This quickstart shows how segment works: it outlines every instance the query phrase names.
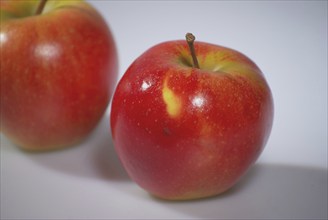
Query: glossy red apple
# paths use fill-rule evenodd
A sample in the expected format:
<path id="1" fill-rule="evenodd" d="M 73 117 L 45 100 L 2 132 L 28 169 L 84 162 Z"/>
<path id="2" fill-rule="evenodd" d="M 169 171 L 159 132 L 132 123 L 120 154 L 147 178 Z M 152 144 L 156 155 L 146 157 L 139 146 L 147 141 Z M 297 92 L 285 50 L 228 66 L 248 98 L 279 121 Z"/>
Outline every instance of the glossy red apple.
<path id="1" fill-rule="evenodd" d="M 1 79 L 1 131 L 16 144 L 23 148 L 33 150 L 45 150 L 66 147 L 79 143 L 92 131 L 102 116 L 108 105 L 117 77 L 117 55 L 115 43 L 109 28 L 100 14 L 90 5 L 83 1 L 38 1 L 23 0 L 19 1 L 1 1 L 1 26 L 0 33 L 1 65 L 0 69 Z"/>
<path id="2" fill-rule="evenodd" d="M 116 150 L 125 168 L 132 179 L 150 193 L 161 198 L 174 200 L 193 199 L 216 195 L 221 193 L 233 186 L 256 160 L 265 146 L 271 130 L 273 118 L 273 101 L 269 87 L 259 68 L 246 56 L 234 50 L 212 44 L 200 42 L 195 43 L 195 49 L 200 68 L 193 67 L 193 62 L 186 41 L 170 41 L 155 46 L 148 50 L 133 62 L 120 81 L 114 95 L 111 112 L 111 128 Z"/>

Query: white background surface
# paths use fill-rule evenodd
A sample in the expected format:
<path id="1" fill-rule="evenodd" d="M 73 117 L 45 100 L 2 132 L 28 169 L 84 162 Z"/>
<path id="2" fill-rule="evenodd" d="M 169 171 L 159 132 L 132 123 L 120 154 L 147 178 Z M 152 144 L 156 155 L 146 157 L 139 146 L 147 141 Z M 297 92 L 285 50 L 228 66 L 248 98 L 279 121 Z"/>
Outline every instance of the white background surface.
<path id="1" fill-rule="evenodd" d="M 1 134 L 1 219 L 82 219 L 139 218 L 143 219 L 172 218 L 176 219 L 207 218 L 252 218 L 297 218 L 313 219 L 327 217 L 327 1 L 321 1 L 177 1 L 160 2 L 140 1 L 88 1 L 98 9 L 105 18 L 112 29 L 118 47 L 120 63 L 119 75 L 122 76 L 127 67 L 144 51 L 155 44 L 168 40 L 183 39 L 186 32 L 192 32 L 198 40 L 234 48 L 250 57 L 262 70 L 273 92 L 275 107 L 275 117 L 272 133 L 264 152 L 245 178 L 231 190 L 223 195 L 208 199 L 185 202 L 169 202 L 156 199 L 150 196 L 127 177 L 115 153 L 109 132 L 109 110 L 91 136 L 80 146 L 60 151 L 44 153 L 28 153 L 20 150 Z"/>

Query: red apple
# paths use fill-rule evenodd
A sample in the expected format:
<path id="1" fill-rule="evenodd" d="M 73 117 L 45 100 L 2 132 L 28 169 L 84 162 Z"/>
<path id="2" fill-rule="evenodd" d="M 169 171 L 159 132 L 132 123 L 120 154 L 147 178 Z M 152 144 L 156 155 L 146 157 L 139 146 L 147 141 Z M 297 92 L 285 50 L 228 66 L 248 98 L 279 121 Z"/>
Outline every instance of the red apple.
<path id="1" fill-rule="evenodd" d="M 193 61 L 188 48 L 188 44 L 184 41 L 171 41 L 162 43 L 151 48 L 137 58 L 127 70 L 117 86 L 113 99 L 111 113 L 111 126 L 115 147 L 123 165 L 132 179 L 151 194 L 161 198 L 175 200 L 193 199 L 217 195 L 232 187 L 246 172 L 259 156 L 267 141 L 271 130 L 273 118 L 273 99 L 268 85 L 260 69 L 246 56 L 234 50 L 220 46 L 201 42 L 195 42 L 196 59 L 199 63 L 200 69 Z"/>
<path id="2" fill-rule="evenodd" d="M 116 47 L 110 30 L 102 16 L 90 5 L 83 1 L 64 0 L 52 1 L 0 1 L 1 18 L 0 42 L 1 58 L 1 131 L 16 144 L 25 149 L 36 150 L 44 150 L 61 148 L 76 144 L 83 140 L 93 129 L 101 118 L 107 107 L 116 82 L 117 72 L 117 56 Z"/>

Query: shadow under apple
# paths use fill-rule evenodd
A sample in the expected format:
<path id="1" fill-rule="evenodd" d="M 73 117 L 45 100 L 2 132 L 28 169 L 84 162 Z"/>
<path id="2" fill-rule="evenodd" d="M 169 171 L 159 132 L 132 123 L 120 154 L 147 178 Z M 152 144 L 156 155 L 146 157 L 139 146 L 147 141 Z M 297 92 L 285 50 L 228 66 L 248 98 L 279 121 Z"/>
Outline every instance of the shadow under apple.
<path id="1" fill-rule="evenodd" d="M 105 115 L 94 130 L 86 140 L 78 146 L 74 146 L 69 148 L 50 152 L 28 152 L 27 156 L 37 163 L 47 168 L 71 175 L 75 175 L 85 177 L 103 179 L 115 181 L 129 181 L 129 178 L 124 169 L 116 154 L 110 134 L 109 115 Z"/>
<path id="2" fill-rule="evenodd" d="M 253 219 L 301 219 L 327 219 L 327 196 L 328 192 L 327 169 L 275 164 L 256 163 L 249 171 L 235 186 L 225 193 L 214 197 L 198 200 L 176 202 L 161 200 L 151 196 L 147 197 L 147 193 L 134 185 L 125 186 L 120 189 L 126 193 L 133 193 L 137 196 L 144 196 L 143 199 L 152 201 L 166 209 L 173 210 L 183 214 L 189 219 L 193 218 L 200 219 L 212 218 L 213 219 L 242 219 L 246 218 Z M 92 178 L 111 181 L 127 181 L 132 183 L 120 162 L 114 149 L 109 130 L 109 118 L 105 115 L 95 130 L 86 140 L 83 144 L 72 148 L 52 152 L 36 153 L 28 153 L 27 156 L 37 163 L 49 169 L 69 175 L 74 175 L 88 178 Z M 155 218 L 166 217 L 164 216 L 152 216 Z"/>
<path id="3" fill-rule="evenodd" d="M 327 211 L 327 169 L 269 164 L 256 164 L 250 170 L 232 189 L 218 196 L 200 200 L 182 201 L 176 201 L 172 202 L 150 197 L 156 202 L 161 204 L 167 208 L 176 210 L 185 214 L 189 218 L 204 219 L 208 218 L 215 219 L 327 219 L 328 216 Z"/>

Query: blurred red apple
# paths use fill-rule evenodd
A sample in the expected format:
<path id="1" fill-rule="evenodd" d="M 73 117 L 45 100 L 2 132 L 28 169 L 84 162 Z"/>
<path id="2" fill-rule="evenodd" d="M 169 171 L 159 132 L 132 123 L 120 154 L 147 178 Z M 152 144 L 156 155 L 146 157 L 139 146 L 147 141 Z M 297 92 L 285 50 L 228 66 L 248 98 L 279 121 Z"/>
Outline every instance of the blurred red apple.
<path id="1" fill-rule="evenodd" d="M 116 150 L 125 168 L 132 179 L 150 193 L 161 198 L 174 200 L 193 199 L 216 195 L 221 193 L 233 186 L 256 160 L 265 146 L 271 130 L 273 119 L 273 101 L 269 87 L 259 68 L 246 56 L 234 50 L 208 43 L 196 42 L 193 48 L 193 35 L 187 34 L 193 57 L 185 41 L 170 41 L 152 47 L 133 62 L 120 81 L 114 94 L 111 112 L 111 128 Z"/>
<path id="2" fill-rule="evenodd" d="M 116 82 L 118 65 L 116 47 L 110 30 L 102 16 L 90 5 L 83 1 L 66 0 L 50 1 L 40 0 L 5 1 L 1 0 L 0 4 L 1 16 L 0 44 L 1 54 L 1 131 L 16 144 L 23 148 L 33 150 L 45 150 L 66 147 L 79 143 L 91 132 L 101 118 L 107 107 Z"/>

